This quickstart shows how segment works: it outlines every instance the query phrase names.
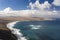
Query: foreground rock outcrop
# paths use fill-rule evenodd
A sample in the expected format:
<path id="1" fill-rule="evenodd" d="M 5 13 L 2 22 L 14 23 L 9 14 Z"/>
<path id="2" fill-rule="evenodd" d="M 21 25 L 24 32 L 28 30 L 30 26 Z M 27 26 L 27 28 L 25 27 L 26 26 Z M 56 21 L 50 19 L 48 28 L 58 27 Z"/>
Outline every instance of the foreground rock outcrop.
<path id="1" fill-rule="evenodd" d="M 0 22 L 0 40 L 17 40 L 17 37 L 13 34 L 11 32 L 6 26 L 6 23 L 4 22 Z"/>

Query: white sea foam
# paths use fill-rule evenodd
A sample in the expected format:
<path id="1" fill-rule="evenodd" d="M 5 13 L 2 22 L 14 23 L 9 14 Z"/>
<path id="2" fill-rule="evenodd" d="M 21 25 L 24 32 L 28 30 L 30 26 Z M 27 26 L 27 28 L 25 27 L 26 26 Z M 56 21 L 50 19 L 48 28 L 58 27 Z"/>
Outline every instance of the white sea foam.
<path id="1" fill-rule="evenodd" d="M 39 28 L 43 26 L 40 25 L 28 25 L 32 28 L 30 29 L 41 29 Z"/>
<path id="2" fill-rule="evenodd" d="M 20 31 L 20 29 L 13 28 L 16 23 L 20 21 L 15 21 L 17 22 L 12 22 L 7 24 L 7 27 L 11 30 L 13 34 L 15 34 L 18 39 L 19 40 L 27 40 Z"/>

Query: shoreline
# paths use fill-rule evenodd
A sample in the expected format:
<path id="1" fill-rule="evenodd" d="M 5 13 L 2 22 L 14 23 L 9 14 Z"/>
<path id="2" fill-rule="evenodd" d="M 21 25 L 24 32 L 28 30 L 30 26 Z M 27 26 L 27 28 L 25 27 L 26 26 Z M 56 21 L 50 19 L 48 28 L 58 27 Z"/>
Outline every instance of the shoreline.
<path id="1" fill-rule="evenodd" d="M 40 18 L 26 18 L 26 19 L 25 18 L 19 19 L 19 18 L 15 18 L 14 19 L 12 18 L 10 19 L 10 18 L 0 18 L 0 33 L 3 30 L 3 31 L 7 31 L 8 33 L 3 34 L 0 36 L 1 37 L 2 35 L 5 35 L 6 36 L 5 34 L 7 34 L 10 33 L 10 36 L 12 38 L 11 40 L 17 40 L 17 38 L 15 34 L 12 33 L 12 31 L 7 27 L 7 24 L 11 23 L 11 22 L 16 22 L 16 21 L 22 22 L 22 21 L 47 21 L 47 20 L 54 20 L 54 19 L 48 19 L 48 18 L 45 18 L 45 19 L 42 18 L 41 20 Z M 20 32 L 18 31 L 18 33 Z M 25 37 L 22 37 L 25 38 Z M 4 38 L 2 37 L 2 38 Z M 11 27 L 10 27 L 11 28 Z M 16 30 L 17 30 L 17 29 Z M 20 34 L 19 35 L 20 35 Z M 9 35 L 8 35 L 9 36 Z M 11 36 L 12 35 L 12 36 Z M 1 38 L 0 38 L 1 39 Z M 7 38 L 6 39 L 7 39 Z"/>
<path id="2" fill-rule="evenodd" d="M 27 40 L 20 31 L 20 29 L 13 28 L 16 23 L 20 21 L 15 21 L 17 22 L 12 22 L 7 24 L 7 27 L 11 30 L 12 34 L 16 35 L 17 39 L 20 40 Z"/>
<path id="3" fill-rule="evenodd" d="M 35 21 L 39 21 L 50 20 L 56 20 L 52 18 L 46 18 L 34 17 L 3 17 L 1 18 L 0 19 L 0 20 L 13 22 L 14 21 L 23 21 L 28 20 Z"/>
<path id="4" fill-rule="evenodd" d="M 17 37 L 13 34 L 12 34 L 10 29 L 8 28 L 7 27 L 5 22 L 3 22 L 1 23 L 0 21 L 0 40 L 17 40 Z"/>

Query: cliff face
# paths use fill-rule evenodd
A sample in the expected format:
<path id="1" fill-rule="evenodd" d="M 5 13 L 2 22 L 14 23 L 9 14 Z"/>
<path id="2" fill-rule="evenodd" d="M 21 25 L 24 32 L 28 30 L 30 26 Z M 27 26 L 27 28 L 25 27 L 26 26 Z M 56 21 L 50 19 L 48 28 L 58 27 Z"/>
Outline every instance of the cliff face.
<path id="1" fill-rule="evenodd" d="M 1 22 L 3 23 L 1 23 L 0 21 L 0 40 L 17 40 L 17 37 L 13 34 L 11 32 L 6 26 L 6 23 Z"/>
<path id="2" fill-rule="evenodd" d="M 1 29 L 3 30 L 0 30 L 0 40 L 17 40 L 16 36 L 11 33 L 10 31 L 5 30 Z"/>

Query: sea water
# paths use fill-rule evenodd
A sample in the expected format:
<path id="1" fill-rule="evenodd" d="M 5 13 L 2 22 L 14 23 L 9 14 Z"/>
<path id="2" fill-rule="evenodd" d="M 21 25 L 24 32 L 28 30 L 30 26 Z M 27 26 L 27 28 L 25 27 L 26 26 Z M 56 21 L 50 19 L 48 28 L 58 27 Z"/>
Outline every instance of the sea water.
<path id="1" fill-rule="evenodd" d="M 60 19 L 55 19 L 57 20 L 53 20 L 41 21 L 19 21 L 21 22 L 18 21 L 10 23 L 6 26 L 10 29 L 11 29 L 12 33 L 16 35 L 18 39 L 19 40 L 60 40 Z"/>

